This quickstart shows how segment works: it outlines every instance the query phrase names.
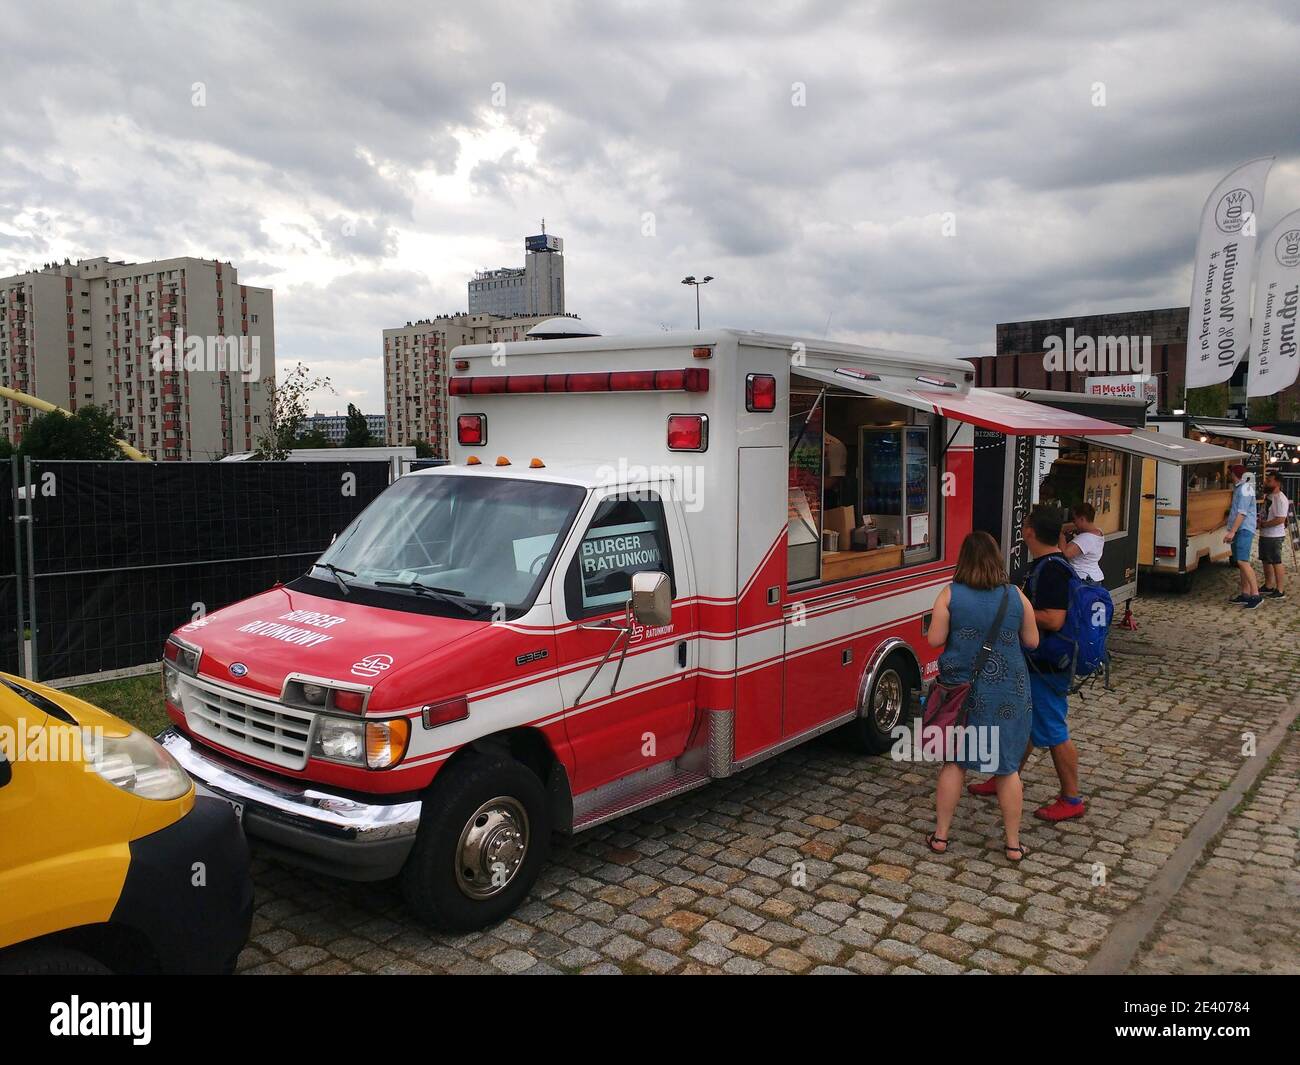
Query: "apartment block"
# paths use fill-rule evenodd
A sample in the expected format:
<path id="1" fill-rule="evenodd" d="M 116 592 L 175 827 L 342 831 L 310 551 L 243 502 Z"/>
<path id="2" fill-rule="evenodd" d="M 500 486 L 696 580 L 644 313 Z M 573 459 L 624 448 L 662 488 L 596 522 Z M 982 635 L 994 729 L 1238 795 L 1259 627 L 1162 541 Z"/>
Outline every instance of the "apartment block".
<path id="1" fill-rule="evenodd" d="M 228 262 L 182 257 L 134 264 L 101 257 L 47 266 L 0 280 L 0 382 L 73 411 L 86 404 L 104 405 L 118 417 L 126 439 L 151 458 L 162 460 L 206 460 L 253 448 L 266 420 L 267 398 L 263 381 L 275 376 L 272 290 L 239 284 L 236 268 Z M 6 400 L 0 408 L 0 431 L 16 445 L 37 412 Z M 172 364 L 155 368 L 154 337 L 167 337 L 178 355 Z M 227 345 L 257 358 L 249 373 L 228 355 Z M 186 357 L 184 343 L 187 337 L 200 346 Z"/>
<path id="2" fill-rule="evenodd" d="M 454 348 L 463 344 L 523 341 L 532 327 L 554 316 L 544 314 L 501 318 L 488 314 L 459 313 L 408 323 L 403 327 L 383 330 L 385 399 L 385 443 L 396 446 L 418 439 L 428 441 L 438 458 L 448 455 L 447 393 L 448 355 Z"/>

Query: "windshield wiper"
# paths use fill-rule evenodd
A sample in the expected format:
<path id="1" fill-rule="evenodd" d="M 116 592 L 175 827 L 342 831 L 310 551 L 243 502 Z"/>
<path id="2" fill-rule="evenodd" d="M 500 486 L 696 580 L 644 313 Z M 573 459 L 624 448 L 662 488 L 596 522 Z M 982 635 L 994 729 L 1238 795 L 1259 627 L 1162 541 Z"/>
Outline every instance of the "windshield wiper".
<path id="1" fill-rule="evenodd" d="M 377 587 L 392 587 L 408 590 L 416 594 L 428 596 L 455 606 L 471 617 L 476 617 L 479 612 L 479 607 L 466 600 L 466 593 L 460 590 L 427 585 L 414 579 L 408 582 L 384 580 L 377 580 L 373 582 Z"/>
<path id="2" fill-rule="evenodd" d="M 322 568 L 327 570 L 334 578 L 342 591 L 346 594 L 350 594 L 350 587 L 343 578 L 344 574 L 355 577 L 356 573 L 350 570 L 339 567 L 331 563 L 322 563 L 318 562 L 313 564 L 313 568 Z"/>

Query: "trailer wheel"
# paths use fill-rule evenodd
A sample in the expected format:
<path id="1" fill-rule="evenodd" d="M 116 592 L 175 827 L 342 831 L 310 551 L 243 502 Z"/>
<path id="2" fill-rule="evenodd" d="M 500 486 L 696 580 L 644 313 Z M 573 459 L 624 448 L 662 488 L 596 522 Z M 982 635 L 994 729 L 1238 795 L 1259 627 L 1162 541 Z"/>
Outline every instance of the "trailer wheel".
<path id="1" fill-rule="evenodd" d="M 857 747 L 868 754 L 881 754 L 890 750 L 894 743 L 892 732 L 904 717 L 918 683 L 914 667 L 903 654 L 891 654 L 881 665 L 866 696 L 860 717 L 852 723 L 851 730 Z"/>
<path id="2" fill-rule="evenodd" d="M 509 758 L 475 753 L 443 770 L 426 794 L 423 814 L 415 845 L 402 872 L 402 890 L 407 903 L 427 923 L 450 931 L 473 931 L 499 922 L 519 906 L 535 883 L 549 847 L 551 820 L 543 784 L 529 768 Z"/>

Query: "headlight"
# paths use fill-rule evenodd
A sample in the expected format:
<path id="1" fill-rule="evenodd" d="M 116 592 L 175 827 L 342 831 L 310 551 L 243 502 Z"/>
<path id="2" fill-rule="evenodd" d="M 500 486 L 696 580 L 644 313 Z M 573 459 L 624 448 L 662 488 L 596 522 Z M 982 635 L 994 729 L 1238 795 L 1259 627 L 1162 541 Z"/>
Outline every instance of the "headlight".
<path id="1" fill-rule="evenodd" d="M 165 749 L 142 732 L 134 730 L 124 736 L 109 736 L 98 734 L 87 744 L 87 767 L 113 785 L 142 798 L 156 800 L 176 799 L 190 790 L 191 782 L 185 771 Z"/>
<path id="2" fill-rule="evenodd" d="M 319 720 L 313 750 L 314 755 L 328 760 L 375 769 L 386 769 L 398 763 L 405 755 L 410 733 L 410 722 L 405 718 L 365 721 L 323 716 Z"/>
<path id="3" fill-rule="evenodd" d="M 324 759 L 358 765 L 364 764 L 365 746 L 363 721 L 322 716 L 319 720 L 314 743 L 314 752 Z"/>
<path id="4" fill-rule="evenodd" d="M 310 683 L 302 683 L 302 689 L 303 697 L 309 703 L 314 705 L 323 706 L 326 698 L 327 690 L 324 686 Z"/>
<path id="5" fill-rule="evenodd" d="M 164 649 L 164 659 L 173 662 L 181 670 L 192 675 L 197 675 L 202 651 L 197 646 L 187 643 L 174 635 L 168 637 Z"/>
<path id="6" fill-rule="evenodd" d="M 163 668 L 163 674 L 166 696 L 168 701 L 179 707 L 181 703 L 181 683 L 179 671 L 165 662 Z"/>

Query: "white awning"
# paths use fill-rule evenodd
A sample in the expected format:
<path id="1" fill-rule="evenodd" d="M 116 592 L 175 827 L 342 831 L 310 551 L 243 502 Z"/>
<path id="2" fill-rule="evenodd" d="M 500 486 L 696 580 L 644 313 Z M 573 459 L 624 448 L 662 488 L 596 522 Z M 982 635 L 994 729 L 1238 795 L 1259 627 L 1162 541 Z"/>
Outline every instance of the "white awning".
<path id="1" fill-rule="evenodd" d="M 1291 446 L 1300 446 L 1300 437 L 1265 432 L 1237 426 L 1226 426 L 1208 424 L 1204 426 L 1196 425 L 1197 430 L 1208 435 L 1263 442 L 1269 442 Z"/>
<path id="2" fill-rule="evenodd" d="M 948 389 L 942 379 L 910 378 L 883 375 L 846 365 L 830 369 L 801 367 L 794 370 L 797 375 L 866 395 L 891 401 L 948 418 L 969 423 L 1009 435 L 1080 436 L 1084 437 L 1126 435 L 1132 430 L 1128 427 L 1020 399 L 987 389 L 973 388 L 964 393 L 954 386 Z"/>
<path id="3" fill-rule="evenodd" d="M 1184 438 L 1145 429 L 1135 428 L 1126 436 L 1090 441 L 1095 445 L 1144 458 L 1149 458 L 1182 466 L 1206 462 L 1236 461 L 1243 457 L 1245 453 L 1202 442 L 1198 439 Z"/>

